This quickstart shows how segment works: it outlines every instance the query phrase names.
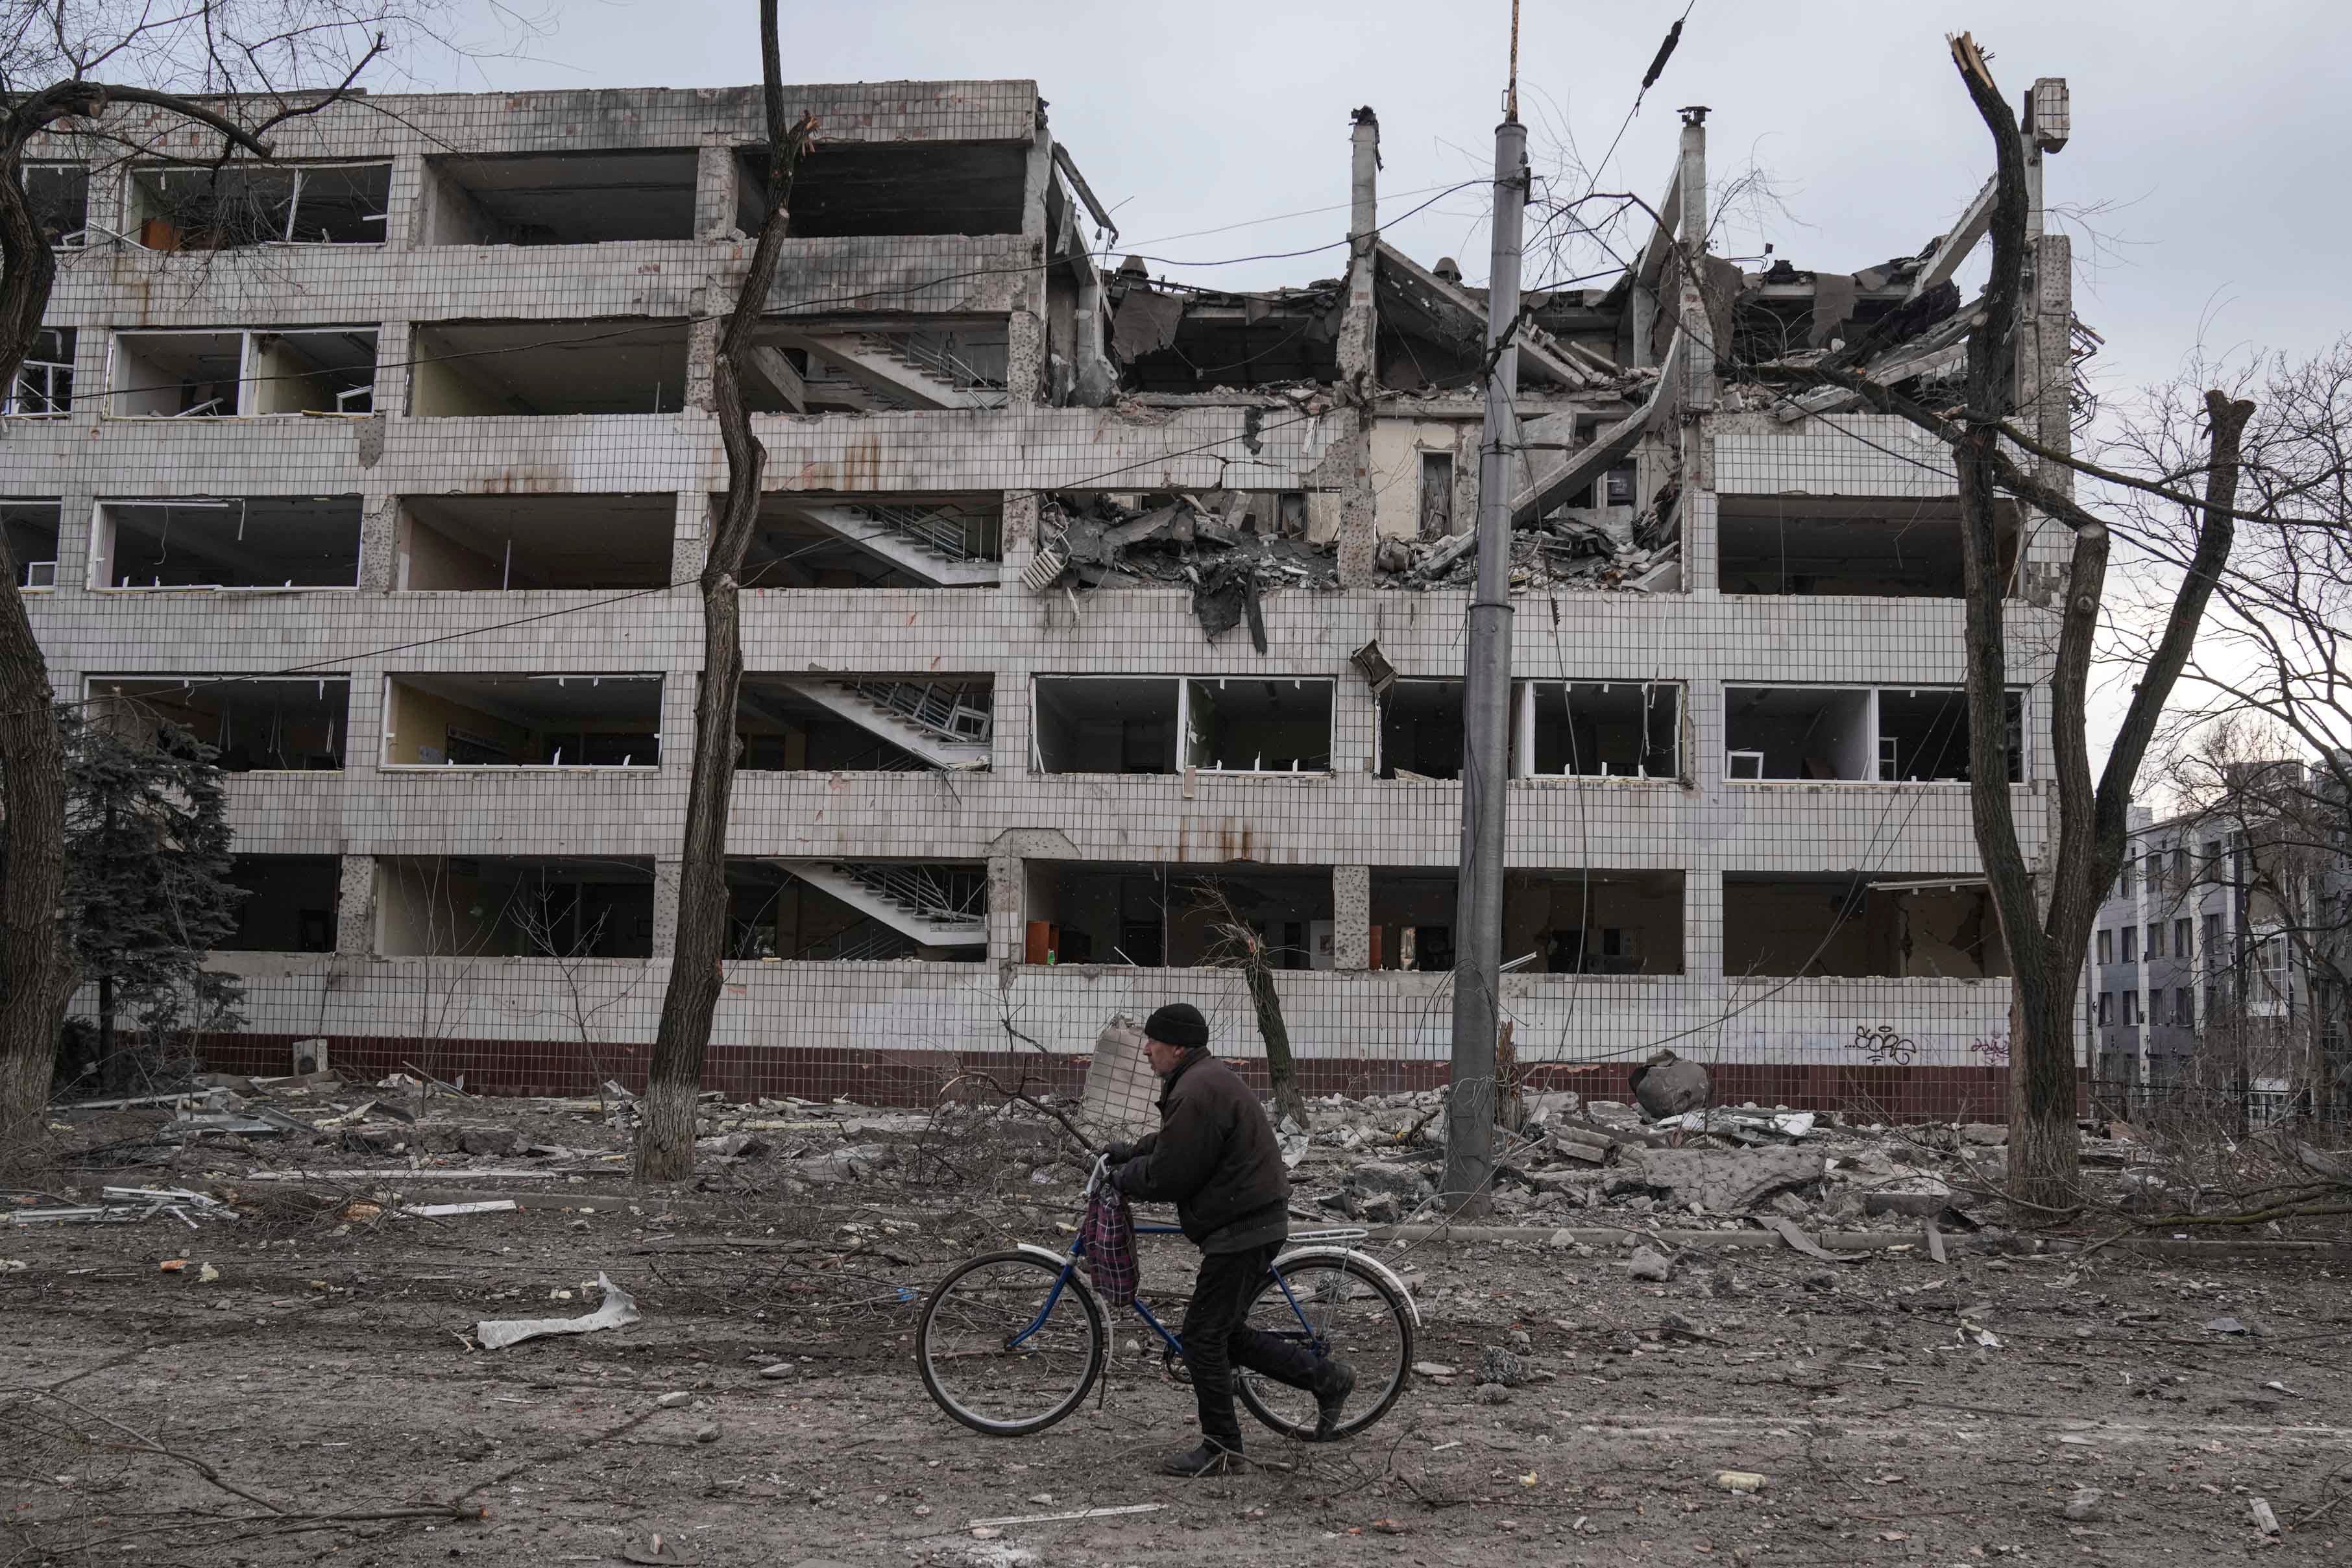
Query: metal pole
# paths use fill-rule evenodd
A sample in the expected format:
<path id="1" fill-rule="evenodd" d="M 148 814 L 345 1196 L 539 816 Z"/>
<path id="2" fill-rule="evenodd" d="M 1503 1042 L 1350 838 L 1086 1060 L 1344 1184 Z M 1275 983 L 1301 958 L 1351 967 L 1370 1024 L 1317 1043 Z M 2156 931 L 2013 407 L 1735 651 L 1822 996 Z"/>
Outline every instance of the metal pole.
<path id="1" fill-rule="evenodd" d="M 1457 897 L 1451 1083 L 1447 1114 L 1447 1157 L 1442 1190 L 1451 1212 L 1481 1212 L 1492 1176 L 1496 1045 L 1498 1035 L 1505 813 L 1510 713 L 1510 460 L 1515 452 L 1516 336 L 1528 176 L 1525 128 L 1513 117 L 1496 127 L 1488 311 L 1485 423 L 1481 447 L 1475 590 L 1469 614 L 1465 695 L 1464 816 Z"/>

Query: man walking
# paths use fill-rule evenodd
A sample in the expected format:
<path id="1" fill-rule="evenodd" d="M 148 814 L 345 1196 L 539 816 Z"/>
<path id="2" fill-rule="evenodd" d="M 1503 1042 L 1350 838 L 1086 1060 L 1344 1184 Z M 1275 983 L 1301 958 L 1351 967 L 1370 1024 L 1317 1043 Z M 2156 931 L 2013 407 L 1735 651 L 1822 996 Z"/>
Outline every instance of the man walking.
<path id="1" fill-rule="evenodd" d="M 1237 1364 L 1316 1396 L 1320 1437 L 1333 1429 L 1355 1381 L 1346 1362 L 1318 1355 L 1305 1345 L 1244 1325 L 1246 1312 L 1287 1233 L 1288 1181 L 1272 1126 L 1258 1101 L 1232 1068 L 1210 1055 L 1207 1025 L 1198 1009 L 1181 1002 L 1158 1009 L 1145 1024 L 1147 1056 L 1163 1083 L 1159 1099 L 1161 1129 L 1134 1144 L 1109 1147 L 1112 1183 L 1132 1199 L 1175 1202 L 1181 1228 L 1204 1253 L 1180 1334 L 1198 1404 L 1202 1443 L 1163 1463 L 1165 1472 L 1189 1477 L 1220 1472 L 1241 1460 L 1243 1446 L 1233 1395 L 1233 1368 Z"/>

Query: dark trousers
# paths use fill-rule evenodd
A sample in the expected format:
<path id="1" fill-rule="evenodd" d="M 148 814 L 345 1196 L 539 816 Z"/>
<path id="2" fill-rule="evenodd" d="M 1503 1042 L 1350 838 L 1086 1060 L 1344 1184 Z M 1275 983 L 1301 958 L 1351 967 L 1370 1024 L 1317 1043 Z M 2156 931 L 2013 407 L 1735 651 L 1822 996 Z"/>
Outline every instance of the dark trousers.
<path id="1" fill-rule="evenodd" d="M 1278 1242 L 1232 1252 L 1204 1254 L 1180 1334 L 1198 1404 L 1200 1425 L 1204 1439 L 1236 1452 L 1243 1445 L 1234 1401 L 1233 1373 L 1237 1365 L 1295 1387 L 1310 1388 L 1320 1360 L 1305 1344 L 1244 1325 L 1250 1301 L 1267 1279 L 1269 1266 L 1279 1249 Z"/>

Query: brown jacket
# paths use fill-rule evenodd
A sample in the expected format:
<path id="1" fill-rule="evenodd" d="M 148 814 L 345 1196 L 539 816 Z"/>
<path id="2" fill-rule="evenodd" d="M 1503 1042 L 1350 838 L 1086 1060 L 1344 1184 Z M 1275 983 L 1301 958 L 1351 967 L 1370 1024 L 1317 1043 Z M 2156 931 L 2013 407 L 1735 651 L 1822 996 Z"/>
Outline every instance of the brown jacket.
<path id="1" fill-rule="evenodd" d="M 1258 1237 L 1277 1240 L 1286 1233 L 1289 1184 L 1275 1134 L 1265 1109 L 1232 1068 L 1202 1049 L 1190 1051 L 1163 1084 L 1159 1101 L 1162 1127 L 1135 1145 L 1133 1156 L 1116 1172 L 1116 1185 L 1129 1197 L 1148 1201 L 1173 1201 L 1183 1233 L 1205 1250 L 1222 1250 L 1219 1240 Z"/>

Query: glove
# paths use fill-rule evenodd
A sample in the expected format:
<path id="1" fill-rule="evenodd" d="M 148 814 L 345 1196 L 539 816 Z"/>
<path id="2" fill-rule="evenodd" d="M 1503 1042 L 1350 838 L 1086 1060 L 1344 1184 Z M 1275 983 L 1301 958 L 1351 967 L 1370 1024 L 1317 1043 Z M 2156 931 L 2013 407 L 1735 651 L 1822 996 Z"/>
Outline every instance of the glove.
<path id="1" fill-rule="evenodd" d="M 1123 1165 L 1135 1156 L 1135 1145 L 1126 1142 L 1115 1142 L 1107 1145 L 1102 1153 L 1114 1167 Z"/>

